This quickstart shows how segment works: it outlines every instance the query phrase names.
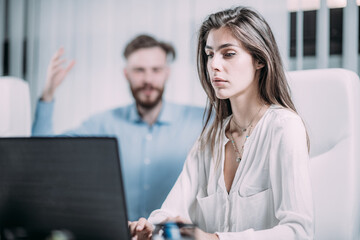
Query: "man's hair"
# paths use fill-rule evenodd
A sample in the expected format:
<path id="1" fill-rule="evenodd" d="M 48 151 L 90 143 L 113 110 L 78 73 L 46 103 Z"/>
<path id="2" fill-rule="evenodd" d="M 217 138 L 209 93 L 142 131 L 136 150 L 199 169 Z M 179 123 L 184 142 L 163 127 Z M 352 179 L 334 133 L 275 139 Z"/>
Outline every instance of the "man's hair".
<path id="1" fill-rule="evenodd" d="M 140 49 L 145 48 L 159 47 L 163 50 L 164 50 L 169 60 L 175 60 L 176 55 L 174 47 L 170 44 L 169 43 L 161 42 L 152 37 L 148 35 L 143 34 L 138 36 L 127 44 L 123 53 L 124 57 L 127 59 L 134 52 Z"/>

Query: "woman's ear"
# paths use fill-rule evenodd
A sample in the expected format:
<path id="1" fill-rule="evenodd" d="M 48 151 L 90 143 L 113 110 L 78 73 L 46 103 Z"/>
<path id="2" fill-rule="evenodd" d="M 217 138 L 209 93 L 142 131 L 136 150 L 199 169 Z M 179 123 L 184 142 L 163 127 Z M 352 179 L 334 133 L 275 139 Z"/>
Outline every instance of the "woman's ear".
<path id="1" fill-rule="evenodd" d="M 265 64 L 259 61 L 257 61 L 256 64 L 256 68 L 257 70 L 262 68 L 266 65 Z"/>

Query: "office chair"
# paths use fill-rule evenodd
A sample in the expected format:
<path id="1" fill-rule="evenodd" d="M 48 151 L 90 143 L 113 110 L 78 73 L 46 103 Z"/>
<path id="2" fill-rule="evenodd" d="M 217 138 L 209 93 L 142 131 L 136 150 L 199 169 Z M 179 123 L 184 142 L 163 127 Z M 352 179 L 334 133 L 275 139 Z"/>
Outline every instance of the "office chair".
<path id="1" fill-rule="evenodd" d="M 0 77 L 0 137 L 9 137 L 26 136 L 30 136 L 31 132 L 31 122 L 30 99 L 29 88 L 28 83 L 21 79 L 13 77 Z"/>
<path id="2" fill-rule="evenodd" d="M 313 190 L 315 217 L 315 240 L 360 240 L 360 234 L 360 138 L 360 84 L 358 75 L 345 69 L 316 69 L 290 72 L 287 74 L 293 101 L 307 128 L 311 143 L 310 156 L 310 170 Z"/>

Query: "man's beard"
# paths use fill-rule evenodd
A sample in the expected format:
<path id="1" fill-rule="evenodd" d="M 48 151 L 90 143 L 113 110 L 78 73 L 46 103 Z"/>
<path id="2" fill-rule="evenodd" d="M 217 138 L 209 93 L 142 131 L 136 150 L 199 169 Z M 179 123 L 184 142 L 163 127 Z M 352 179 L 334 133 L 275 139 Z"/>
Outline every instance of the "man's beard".
<path id="1" fill-rule="evenodd" d="M 131 85 L 131 90 L 132 94 L 135 99 L 137 105 L 144 108 L 149 110 L 155 107 L 162 99 L 164 88 L 157 88 L 153 86 L 150 84 L 145 84 L 142 86 L 137 88 L 133 88 Z M 155 90 L 158 94 L 154 100 L 148 99 L 145 100 L 141 99 L 139 95 L 141 94 L 140 92 L 144 90 L 147 89 Z"/>

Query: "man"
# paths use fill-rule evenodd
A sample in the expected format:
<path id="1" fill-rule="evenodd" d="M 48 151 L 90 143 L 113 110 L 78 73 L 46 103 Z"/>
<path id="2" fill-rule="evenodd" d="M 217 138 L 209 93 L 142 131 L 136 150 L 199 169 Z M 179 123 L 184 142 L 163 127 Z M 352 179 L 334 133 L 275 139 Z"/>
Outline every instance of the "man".
<path id="1" fill-rule="evenodd" d="M 175 51 L 171 45 L 158 41 L 148 35 L 139 35 L 126 46 L 124 53 L 127 62 L 124 73 L 129 83 L 135 103 L 130 105 L 103 112 L 91 117 L 77 128 L 63 134 L 73 136 L 113 136 L 118 137 L 124 178 L 129 218 L 131 220 L 136 220 L 140 217 L 148 217 L 151 211 L 159 208 L 179 175 L 188 152 L 200 133 L 202 125 L 203 108 L 178 105 L 167 102 L 163 100 L 164 87 L 170 73 L 169 62 L 175 59 Z M 33 135 L 52 135 L 52 117 L 54 102 L 54 93 L 74 64 L 73 60 L 66 68 L 62 67 L 64 62 L 61 58 L 64 49 L 60 49 L 51 60 L 48 71 L 46 87 L 38 104 L 33 129 Z"/>

